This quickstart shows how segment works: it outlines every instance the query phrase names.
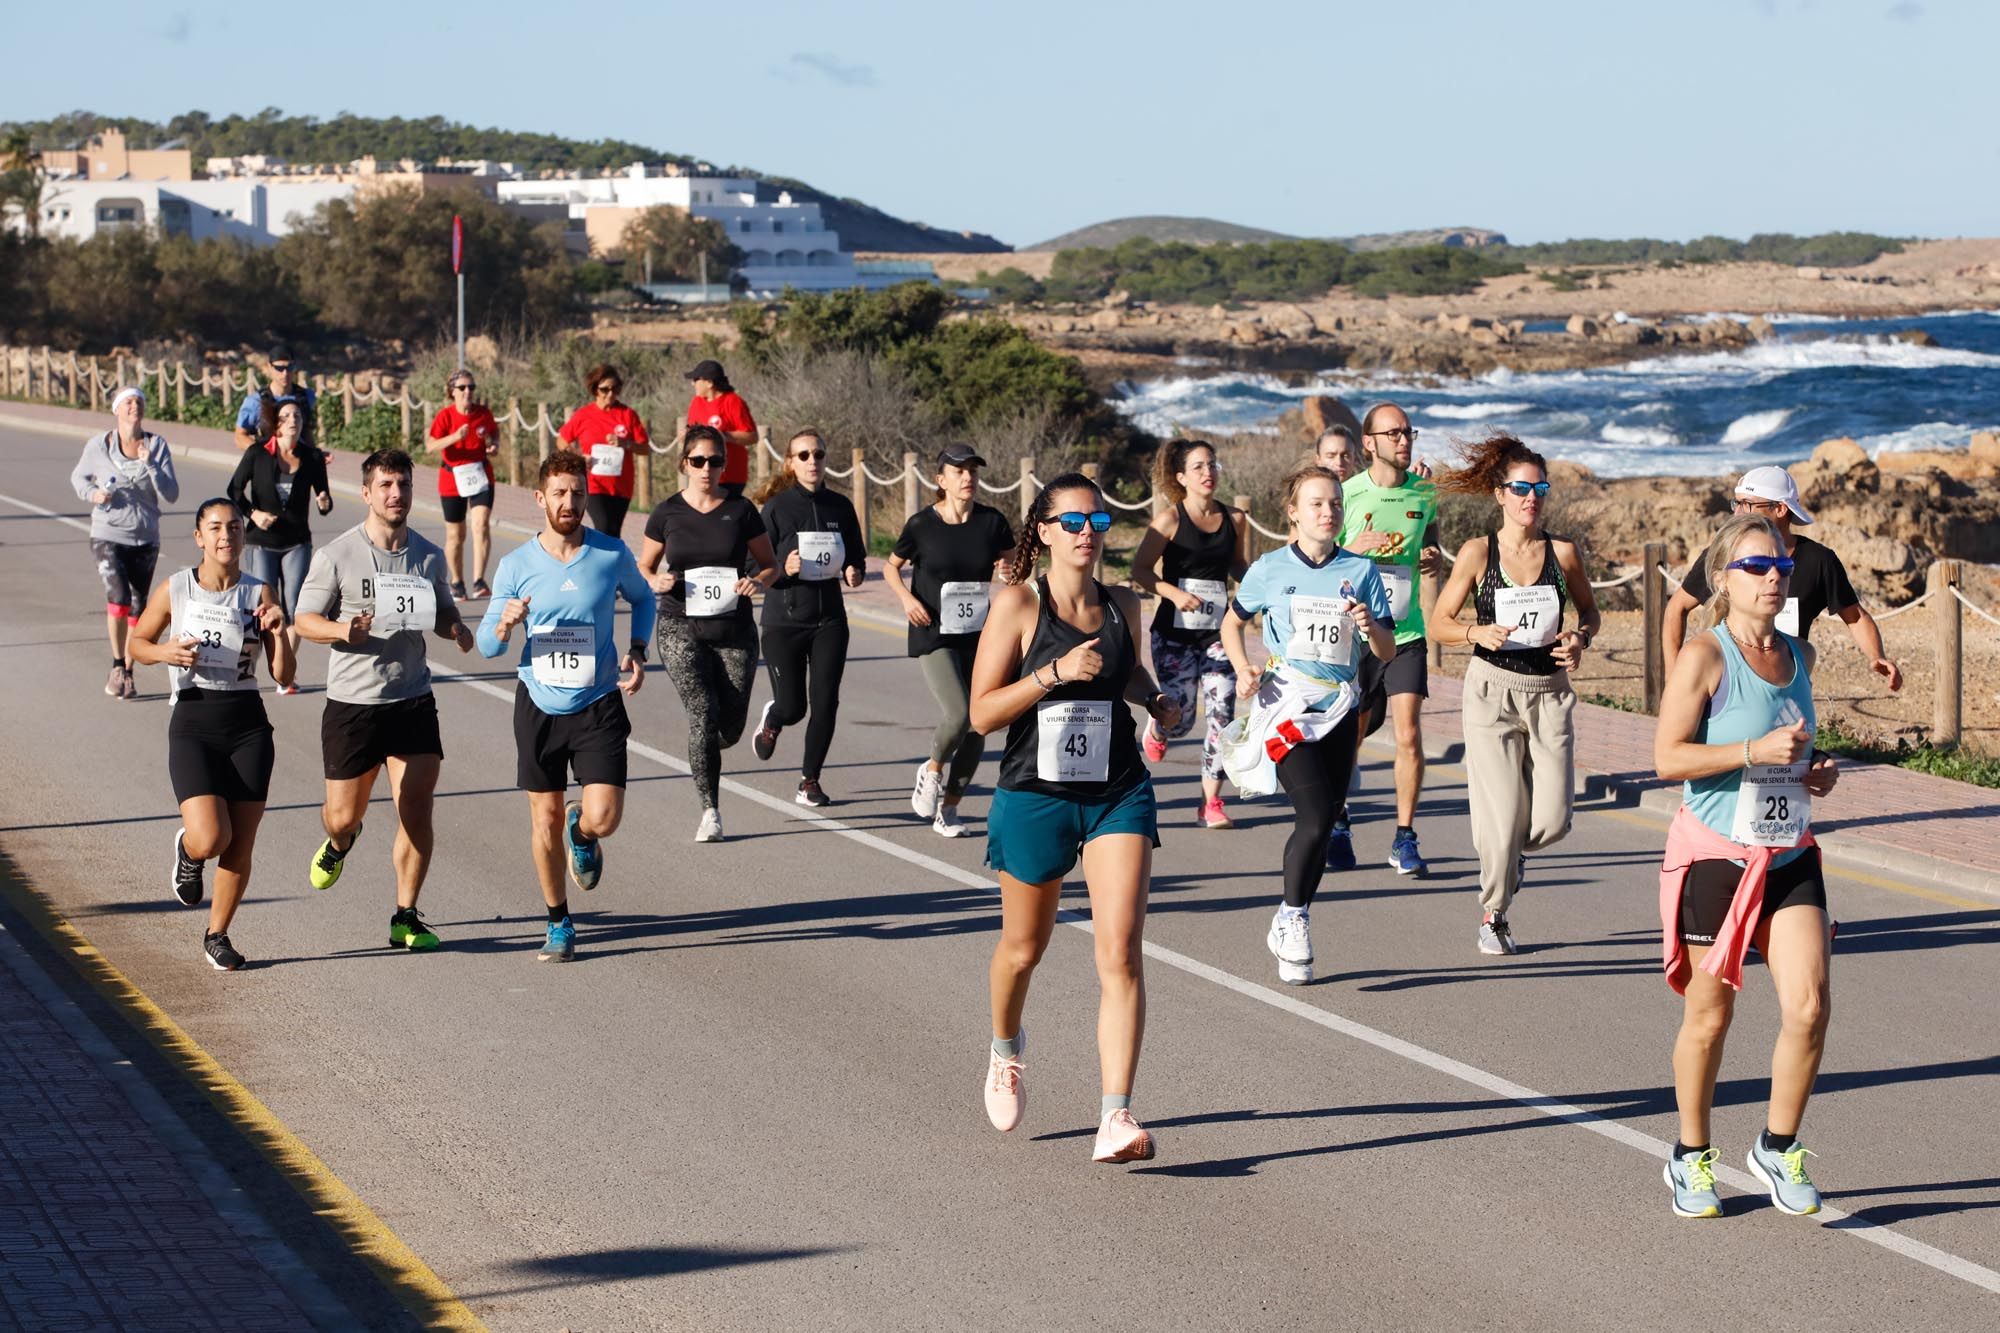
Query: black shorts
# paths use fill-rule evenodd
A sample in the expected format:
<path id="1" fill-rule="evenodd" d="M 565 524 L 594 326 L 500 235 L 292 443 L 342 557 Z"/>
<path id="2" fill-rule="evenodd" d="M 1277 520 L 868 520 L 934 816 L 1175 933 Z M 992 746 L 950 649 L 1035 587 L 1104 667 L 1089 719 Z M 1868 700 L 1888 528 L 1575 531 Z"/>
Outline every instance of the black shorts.
<path id="1" fill-rule="evenodd" d="M 578 786 L 601 784 L 623 788 L 627 781 L 627 743 L 631 730 L 621 690 L 614 689 L 576 714 L 549 715 L 537 707 L 524 684 L 517 686 L 513 728 L 517 745 L 517 786 L 528 792 L 565 791 L 572 771 Z"/>
<path id="2" fill-rule="evenodd" d="M 229 802 L 265 802 L 275 761 L 274 734 L 258 691 L 210 691 L 197 689 L 180 691 L 171 710 L 168 731 L 168 763 L 170 779 L 177 803 L 200 797 L 216 797 Z"/>
<path id="3" fill-rule="evenodd" d="M 435 697 L 428 693 L 413 699 L 375 704 L 358 704 L 328 700 L 322 718 L 322 741 L 324 776 L 330 780 L 347 780 L 367 776 L 391 757 L 443 756 Z"/>
<path id="4" fill-rule="evenodd" d="M 1697 945 L 1711 945 L 1725 923 L 1743 868 L 1728 860 L 1702 860 L 1692 864 L 1683 883 L 1680 904 L 1680 930 L 1682 941 Z M 1827 899 L 1818 847 L 1810 847 L 1792 861 L 1768 872 L 1759 926 L 1784 907 L 1810 904 L 1826 911 Z"/>
<path id="5" fill-rule="evenodd" d="M 142 610 L 150 593 L 159 551 L 157 544 L 139 545 L 92 539 L 90 547 L 105 588 L 107 610 L 122 609 L 126 618 L 135 619 Z"/>
<path id="6" fill-rule="evenodd" d="M 586 496 L 586 511 L 592 526 L 600 531 L 616 538 L 622 536 L 622 526 L 631 504 L 630 498 L 617 496 L 606 493 L 591 493 Z"/>
<path id="7" fill-rule="evenodd" d="M 477 507 L 492 508 L 494 490 L 489 486 L 486 490 L 472 497 L 450 496 L 440 495 L 439 499 L 444 518 L 449 523 L 456 524 L 465 522 L 470 508 Z"/>

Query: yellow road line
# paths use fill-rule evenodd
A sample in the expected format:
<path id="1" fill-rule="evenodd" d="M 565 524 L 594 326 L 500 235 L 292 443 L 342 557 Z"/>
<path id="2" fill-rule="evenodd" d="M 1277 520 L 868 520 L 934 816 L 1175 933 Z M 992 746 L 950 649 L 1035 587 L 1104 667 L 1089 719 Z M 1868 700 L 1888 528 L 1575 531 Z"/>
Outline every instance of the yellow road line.
<path id="1" fill-rule="evenodd" d="M 0 874 L 0 892 L 103 998 L 160 1051 L 262 1155 L 413 1315 L 429 1327 L 456 1330 L 485 1330 L 485 1325 L 426 1263 L 249 1089 L 234 1077 L 67 920 L 44 894 L 10 874 Z"/>

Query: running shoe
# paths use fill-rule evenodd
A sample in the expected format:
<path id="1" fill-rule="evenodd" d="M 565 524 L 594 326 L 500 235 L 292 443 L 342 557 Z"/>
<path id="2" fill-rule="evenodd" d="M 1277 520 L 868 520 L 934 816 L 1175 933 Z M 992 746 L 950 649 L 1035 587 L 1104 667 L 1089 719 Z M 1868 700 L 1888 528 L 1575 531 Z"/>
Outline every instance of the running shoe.
<path id="1" fill-rule="evenodd" d="M 1148 762 L 1156 764 L 1164 760 L 1168 746 L 1166 739 L 1158 735 L 1154 724 L 1149 721 L 1143 733 L 1142 748 Z"/>
<path id="2" fill-rule="evenodd" d="M 136 682 L 136 674 L 129 665 L 123 669 L 122 678 L 122 698 L 128 700 L 135 699 L 140 695 Z"/>
<path id="3" fill-rule="evenodd" d="M 1279 979 L 1289 985 L 1305 985 L 1313 980 L 1313 955 L 1310 937 L 1309 912 L 1301 910 L 1296 912 L 1281 907 L 1274 916 L 1267 938 L 1267 947 L 1278 960 Z"/>
<path id="4" fill-rule="evenodd" d="M 831 802 L 822 789 L 817 779 L 801 777 L 795 797 L 795 803 L 804 806 L 817 808 L 829 806 Z"/>
<path id="5" fill-rule="evenodd" d="M 104 689 L 106 695 L 115 698 L 124 698 L 124 685 L 125 669 L 121 663 L 111 667 Z"/>
<path id="6" fill-rule="evenodd" d="M 912 809 L 921 818 L 929 819 L 934 817 L 939 807 L 943 788 L 942 775 L 925 762 L 919 764 L 911 798 Z"/>
<path id="7" fill-rule="evenodd" d="M 1230 829 L 1234 827 L 1233 821 L 1226 812 L 1221 797 L 1217 797 L 1205 800 L 1201 808 L 1200 821 L 1205 829 Z"/>
<path id="8" fill-rule="evenodd" d="M 1779 1211 L 1795 1216 L 1816 1214 L 1821 1208 L 1820 1194 L 1806 1173 L 1804 1158 L 1812 1154 L 1796 1140 L 1790 1150 L 1781 1152 L 1764 1148 L 1761 1134 L 1746 1154 L 1746 1166 L 1767 1189 L 1773 1204 Z"/>
<path id="9" fill-rule="evenodd" d="M 959 816 L 958 806 L 940 804 L 933 819 L 932 827 L 934 832 L 943 837 L 956 838 L 964 836 L 967 831 Z"/>
<path id="10" fill-rule="evenodd" d="M 1408 875 L 1421 878 L 1427 874 L 1428 866 L 1419 853 L 1418 841 L 1415 833 L 1398 835 L 1393 842 L 1387 863 L 1400 875 Z"/>
<path id="11" fill-rule="evenodd" d="M 775 707 L 775 700 L 770 700 L 764 705 L 757 728 L 752 737 L 753 752 L 760 761 L 768 761 L 773 754 L 781 729 L 772 725 L 770 719 Z"/>
<path id="12" fill-rule="evenodd" d="M 725 840 L 722 822 L 718 811 L 714 809 L 704 809 L 695 836 L 695 841 L 699 843 L 713 843 Z"/>
<path id="13" fill-rule="evenodd" d="M 1525 887 L 1525 880 L 1527 864 L 1526 858 L 1524 854 L 1517 858 L 1517 882 L 1514 892 L 1517 897 Z"/>
<path id="14" fill-rule="evenodd" d="M 491 599 L 491 590 L 487 580 L 482 578 L 475 581 L 471 591 L 471 598 L 476 599 Z"/>
<path id="15" fill-rule="evenodd" d="M 297 696 L 300 692 L 299 687 L 295 684 L 274 684 L 273 693 L 279 696 Z"/>
<path id="16" fill-rule="evenodd" d="M 579 889 L 587 892 L 595 888 L 601 877 L 603 866 L 603 854 L 600 841 L 583 839 L 578 832 L 581 813 L 580 800 L 566 803 L 564 821 L 564 838 L 570 877 Z"/>
<path id="17" fill-rule="evenodd" d="M 461 581 L 454 580 L 449 585 L 450 594 L 455 601 L 467 600 L 468 594 L 466 585 Z"/>
<path id="18" fill-rule="evenodd" d="M 215 970 L 226 971 L 240 970 L 247 960 L 232 946 L 226 933 L 205 932 L 203 950 L 207 961 Z"/>
<path id="19" fill-rule="evenodd" d="M 184 851 L 185 828 L 178 830 L 174 842 L 175 864 L 170 883 L 172 891 L 179 902 L 188 907 L 198 906 L 202 900 L 204 891 L 203 879 L 204 869 L 203 863 L 187 856 Z"/>
<path id="20" fill-rule="evenodd" d="M 1009 1132 L 1018 1126 L 1024 1115 L 1027 1100 L 1023 1075 L 1023 1058 L 1025 1054 L 1025 1029 L 1016 1036 L 1016 1054 L 1011 1057 L 1001 1055 L 989 1047 L 989 1068 L 984 1087 L 985 1109 L 993 1126 L 1002 1132 Z"/>
<path id="21" fill-rule="evenodd" d="M 537 955 L 537 961 L 548 961 L 567 962 L 573 959 L 575 952 L 575 932 L 571 917 L 565 916 L 560 921 L 548 923 L 544 945 Z"/>
<path id="22" fill-rule="evenodd" d="M 437 949 L 441 941 L 434 931 L 424 920 L 416 908 L 399 908 L 392 916 L 389 937 L 391 947 L 407 949 L 411 951 L 425 951 Z"/>
<path id="23" fill-rule="evenodd" d="M 1483 918 L 1477 941 L 1480 952 L 1491 955 L 1512 955 L 1518 953 L 1518 947 L 1511 934 L 1511 930 L 1504 914 L 1488 913 Z"/>
<path id="24" fill-rule="evenodd" d="M 1154 1144 L 1148 1132 L 1136 1120 L 1128 1108 L 1120 1108 L 1105 1114 L 1099 1126 L 1093 1149 L 1092 1160 L 1099 1162 L 1122 1162 L 1150 1160 L 1154 1155 Z"/>
<path id="25" fill-rule="evenodd" d="M 324 890 L 332 887 L 338 882 L 344 869 L 344 859 L 354 846 L 353 840 L 345 850 L 335 849 L 329 837 L 322 841 L 309 866 L 309 882 L 316 890 Z M 354 837 L 358 842 L 359 828 Z"/>
<path id="26" fill-rule="evenodd" d="M 1342 823 L 1334 825 L 1328 836 L 1324 860 L 1325 868 L 1334 871 L 1354 870 L 1358 864 L 1353 848 L 1350 826 Z"/>
<path id="27" fill-rule="evenodd" d="M 1687 1218 L 1704 1218 L 1721 1216 L 1720 1198 L 1715 1188 L 1714 1166 L 1718 1153 L 1712 1148 L 1699 1151 L 1691 1151 L 1678 1158 L 1670 1157 L 1663 1169 L 1663 1177 L 1672 1190 L 1672 1207 L 1676 1215 Z"/>

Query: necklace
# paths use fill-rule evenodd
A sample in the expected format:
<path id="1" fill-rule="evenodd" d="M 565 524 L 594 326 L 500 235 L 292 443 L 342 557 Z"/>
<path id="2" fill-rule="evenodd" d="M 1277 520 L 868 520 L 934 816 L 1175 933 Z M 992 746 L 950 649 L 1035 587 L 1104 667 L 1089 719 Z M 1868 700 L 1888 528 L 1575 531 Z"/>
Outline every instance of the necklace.
<path id="1" fill-rule="evenodd" d="M 1778 646 L 1776 638 L 1769 644 L 1746 643 L 1734 633 L 1726 615 L 1722 623 L 1725 632 L 1731 640 L 1741 650 L 1753 649 L 1763 653 L 1775 652 Z"/>

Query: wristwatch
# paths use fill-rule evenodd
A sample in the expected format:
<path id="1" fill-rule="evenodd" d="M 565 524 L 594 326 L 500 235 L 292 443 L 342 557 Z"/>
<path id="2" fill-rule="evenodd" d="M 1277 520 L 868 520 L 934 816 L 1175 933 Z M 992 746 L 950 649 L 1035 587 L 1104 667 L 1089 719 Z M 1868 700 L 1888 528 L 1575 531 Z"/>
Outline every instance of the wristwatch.
<path id="1" fill-rule="evenodd" d="M 647 643 L 643 640 L 632 640 L 629 644 L 628 653 L 643 665 L 647 660 Z"/>

